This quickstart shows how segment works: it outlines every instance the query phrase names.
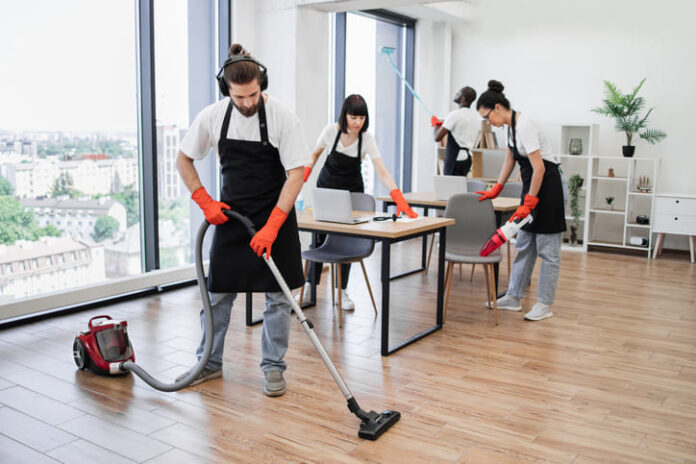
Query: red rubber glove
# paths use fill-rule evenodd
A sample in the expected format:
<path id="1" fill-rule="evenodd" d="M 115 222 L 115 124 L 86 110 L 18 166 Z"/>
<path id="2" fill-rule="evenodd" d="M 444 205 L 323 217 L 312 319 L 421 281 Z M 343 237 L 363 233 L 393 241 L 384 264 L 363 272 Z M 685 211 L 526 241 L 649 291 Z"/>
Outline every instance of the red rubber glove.
<path id="1" fill-rule="evenodd" d="M 482 195 L 477 200 L 482 201 L 488 199 L 493 199 L 497 197 L 500 193 L 504 187 L 500 183 L 496 183 L 490 190 L 486 191 L 476 191 L 475 193 Z"/>
<path id="2" fill-rule="evenodd" d="M 397 218 L 403 211 L 409 218 L 417 218 L 418 214 L 413 211 L 404 198 L 402 192 L 398 189 L 393 189 L 389 194 L 396 204 L 397 208 L 396 214 Z"/>
<path id="3" fill-rule="evenodd" d="M 305 182 L 306 183 L 312 171 L 312 167 L 308 166 L 304 166 L 304 175 L 303 182 Z"/>
<path id="4" fill-rule="evenodd" d="M 219 225 L 228 221 L 229 217 L 222 212 L 223 209 L 231 209 L 230 206 L 225 203 L 214 200 L 207 192 L 204 187 L 200 187 L 192 193 L 191 198 L 196 202 L 203 212 L 206 219 L 211 225 Z"/>
<path id="5" fill-rule="evenodd" d="M 250 246 L 260 258 L 264 250 L 267 250 L 266 255 L 266 259 L 270 258 L 272 245 L 276 239 L 279 230 L 289 215 L 277 207 L 274 207 L 266 223 L 254 236 L 250 242 Z"/>
<path id="6" fill-rule="evenodd" d="M 520 206 L 510 218 L 509 222 L 511 222 L 515 219 L 522 219 L 528 216 L 531 212 L 537 205 L 540 198 L 525 194 L 523 205 Z"/>
<path id="7" fill-rule="evenodd" d="M 441 126 L 441 125 L 445 122 L 440 120 L 435 116 L 433 115 L 431 118 L 431 127 Z"/>

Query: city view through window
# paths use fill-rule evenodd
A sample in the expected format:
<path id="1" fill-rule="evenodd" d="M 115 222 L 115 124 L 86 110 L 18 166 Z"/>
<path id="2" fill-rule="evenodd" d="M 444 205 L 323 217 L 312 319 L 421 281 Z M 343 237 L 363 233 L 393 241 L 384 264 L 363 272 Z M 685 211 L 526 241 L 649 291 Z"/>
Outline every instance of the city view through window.
<path id="1" fill-rule="evenodd" d="M 99 0 L 29 0 L 25 2 L 5 2 L 0 20 L 1 65 L 0 70 L 0 223 L 0 305 L 24 297 L 86 285 L 141 273 L 140 187 L 136 63 L 136 10 L 134 2 Z M 157 142 L 160 260 L 160 268 L 181 266 L 191 262 L 188 192 L 181 183 L 175 166 L 178 144 L 188 125 L 186 55 L 187 0 L 168 1 L 162 11 L 155 11 L 156 52 L 161 58 L 156 67 L 157 84 Z"/>

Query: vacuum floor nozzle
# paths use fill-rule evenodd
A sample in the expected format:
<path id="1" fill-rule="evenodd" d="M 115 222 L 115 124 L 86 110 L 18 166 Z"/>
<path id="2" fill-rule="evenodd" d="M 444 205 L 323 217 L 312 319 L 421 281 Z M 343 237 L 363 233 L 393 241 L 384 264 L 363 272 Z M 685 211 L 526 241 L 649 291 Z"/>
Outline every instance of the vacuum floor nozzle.
<path id="1" fill-rule="evenodd" d="M 381 413 L 376 413 L 374 410 L 367 413 L 368 419 L 362 421 L 358 435 L 361 438 L 372 440 L 377 440 L 378 437 L 386 431 L 400 419 L 401 415 L 398 411 L 385 410 Z"/>

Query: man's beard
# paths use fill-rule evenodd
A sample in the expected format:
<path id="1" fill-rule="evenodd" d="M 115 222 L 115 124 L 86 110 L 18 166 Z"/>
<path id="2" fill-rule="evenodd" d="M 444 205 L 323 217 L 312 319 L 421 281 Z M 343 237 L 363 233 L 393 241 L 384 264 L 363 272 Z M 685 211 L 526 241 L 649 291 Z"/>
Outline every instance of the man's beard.
<path id="1" fill-rule="evenodd" d="M 259 107 L 258 103 L 252 107 L 250 108 L 246 108 L 246 109 L 239 106 L 233 101 L 234 102 L 232 102 L 235 108 L 244 116 L 248 118 L 251 117 L 257 113 Z"/>

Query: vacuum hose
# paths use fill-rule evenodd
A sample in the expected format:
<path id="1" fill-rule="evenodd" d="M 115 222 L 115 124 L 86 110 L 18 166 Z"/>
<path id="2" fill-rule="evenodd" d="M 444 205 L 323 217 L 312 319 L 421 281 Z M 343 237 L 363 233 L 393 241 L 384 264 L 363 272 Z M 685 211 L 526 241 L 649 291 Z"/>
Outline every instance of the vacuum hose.
<path id="1" fill-rule="evenodd" d="M 173 383 L 165 383 L 156 379 L 146 371 L 142 367 L 131 361 L 127 361 L 120 363 L 115 363 L 117 368 L 122 372 L 130 371 L 142 378 L 148 385 L 158 390 L 168 392 L 177 391 L 185 388 L 196 379 L 206 366 L 212 350 L 213 338 L 213 321 L 211 304 L 205 280 L 205 273 L 203 265 L 202 250 L 203 239 L 210 224 L 205 219 L 198 230 L 195 249 L 195 262 L 197 279 L 203 305 L 205 327 L 210 328 L 205 333 L 204 350 L 200 359 L 194 368 L 189 371 L 188 375 L 180 380 Z M 240 220 L 248 228 L 253 229 L 253 225 L 249 219 L 237 213 L 230 210 L 223 210 L 228 216 L 232 216 Z"/>

